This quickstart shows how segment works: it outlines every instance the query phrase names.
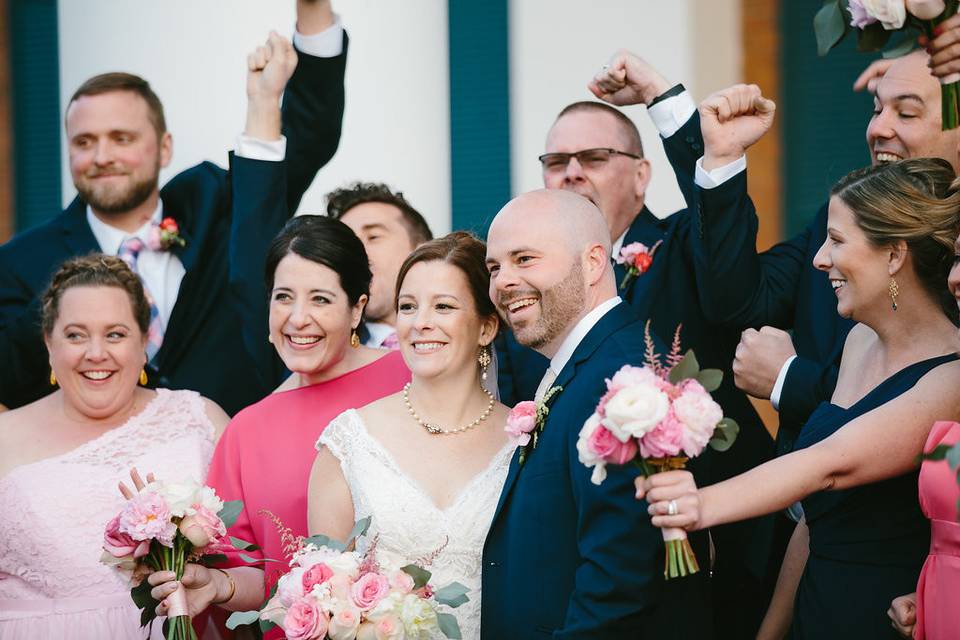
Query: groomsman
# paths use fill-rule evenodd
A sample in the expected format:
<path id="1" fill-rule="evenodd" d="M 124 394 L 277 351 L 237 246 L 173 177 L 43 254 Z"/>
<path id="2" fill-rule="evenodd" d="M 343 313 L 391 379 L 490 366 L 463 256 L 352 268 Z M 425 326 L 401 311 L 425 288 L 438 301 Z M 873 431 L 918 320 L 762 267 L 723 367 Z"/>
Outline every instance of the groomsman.
<path id="1" fill-rule="evenodd" d="M 611 261 L 609 228 L 597 208 L 583 197 L 555 189 L 523 194 L 507 204 L 495 217 L 488 234 L 487 264 L 491 275 L 491 298 L 519 343 L 537 350 L 550 364 L 539 385 L 538 400 L 553 388 L 549 413 L 535 447 L 521 464 L 515 453 L 483 550 L 481 635 L 484 639 L 550 637 L 587 639 L 669 637 L 678 629 L 691 631 L 677 637 L 709 637 L 707 614 L 692 601 L 684 602 L 683 617 L 657 625 L 652 620 L 662 586 L 663 544 L 659 532 L 652 530 L 645 503 L 633 499 L 632 481 L 637 472 L 630 466 L 609 466 L 607 479 L 598 487 L 590 481 L 591 471 L 579 462 L 576 447 L 579 432 L 605 390 L 605 381 L 626 363 L 638 364 L 644 360 L 644 324 L 619 297 Z"/>
<path id="2" fill-rule="evenodd" d="M 0 361 L 0 402 L 16 408 L 49 392 L 47 357 L 38 326 L 39 298 L 55 268 L 67 257 L 98 251 L 122 256 L 137 271 L 150 295 L 153 319 L 149 336 L 147 377 L 149 386 L 195 389 L 232 414 L 269 392 L 279 381 L 263 379 L 263 352 L 249 349 L 250 334 L 256 332 L 263 343 L 266 296 L 262 283 L 262 266 L 267 244 L 295 209 L 318 169 L 332 157 L 339 140 L 342 113 L 346 36 L 328 1 L 297 3 L 299 57 L 290 43 L 276 34 L 249 57 L 247 123 L 227 172 L 208 161 L 183 172 L 159 189 L 159 170 L 170 162 L 173 138 L 166 129 L 161 102 L 143 79 L 124 73 L 101 74 L 84 83 L 69 102 L 65 119 L 71 170 L 79 194 L 62 214 L 0 246 Z M 178 241 L 156 244 L 160 222 L 167 230 L 176 229 Z M 282 117 L 286 140 L 281 135 L 280 93 L 284 94 Z"/>

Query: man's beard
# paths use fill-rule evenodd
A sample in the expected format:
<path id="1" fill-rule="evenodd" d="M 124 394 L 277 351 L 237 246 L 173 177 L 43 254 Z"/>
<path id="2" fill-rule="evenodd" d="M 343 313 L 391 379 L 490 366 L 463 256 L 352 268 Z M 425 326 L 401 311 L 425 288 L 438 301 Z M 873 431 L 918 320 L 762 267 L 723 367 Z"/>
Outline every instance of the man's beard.
<path id="1" fill-rule="evenodd" d="M 509 320 L 509 314 L 507 321 L 517 340 L 522 345 L 537 349 L 554 341 L 567 329 L 573 319 L 582 313 L 585 303 L 584 278 L 579 260 L 574 260 L 568 275 L 558 283 L 549 289 L 540 292 L 540 314 L 536 321 L 520 327 L 514 326 Z M 516 294 L 511 298 L 516 299 L 528 294 Z"/>
<path id="2" fill-rule="evenodd" d="M 133 210 L 145 202 L 158 187 L 159 167 L 159 158 L 153 174 L 124 188 L 114 189 L 98 187 L 93 179 L 84 176 L 84 181 L 75 184 L 80 197 L 96 211 L 107 214 L 121 214 Z"/>

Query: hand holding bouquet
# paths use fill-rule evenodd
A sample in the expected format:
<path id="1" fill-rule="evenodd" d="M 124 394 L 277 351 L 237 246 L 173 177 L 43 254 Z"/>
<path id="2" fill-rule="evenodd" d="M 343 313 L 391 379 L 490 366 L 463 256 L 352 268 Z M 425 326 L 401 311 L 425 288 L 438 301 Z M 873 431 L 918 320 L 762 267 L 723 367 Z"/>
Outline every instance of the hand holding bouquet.
<path id="1" fill-rule="evenodd" d="M 650 337 L 648 322 L 646 364 L 641 367 L 625 365 L 606 383 L 607 391 L 600 399 L 595 411 L 584 424 L 576 446 L 580 462 L 593 469 L 591 481 L 599 485 L 606 477 L 606 465 L 634 463 L 646 478 L 654 474 L 684 468 L 688 459 L 700 455 L 708 444 L 719 452 L 728 449 L 733 443 L 739 428 L 735 421 L 723 417 L 723 411 L 709 394 L 721 384 L 722 372 L 718 370 L 701 370 L 692 351 L 681 357 L 678 328 L 666 365 L 661 364 Z M 697 572 L 699 567 L 684 530 L 675 528 L 663 528 L 666 550 L 664 576 L 668 579 Z"/>

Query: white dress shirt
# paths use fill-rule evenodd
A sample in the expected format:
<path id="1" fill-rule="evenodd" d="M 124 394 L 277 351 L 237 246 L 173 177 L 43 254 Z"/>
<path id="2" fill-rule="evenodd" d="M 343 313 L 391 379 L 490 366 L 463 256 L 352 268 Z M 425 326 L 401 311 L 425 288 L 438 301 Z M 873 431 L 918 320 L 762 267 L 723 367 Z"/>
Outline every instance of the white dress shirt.
<path id="1" fill-rule="evenodd" d="M 366 342 L 364 343 L 366 347 L 380 348 L 388 336 L 395 333 L 395 328 L 387 323 L 373 322 L 366 322 L 365 326 L 369 336 Z"/>

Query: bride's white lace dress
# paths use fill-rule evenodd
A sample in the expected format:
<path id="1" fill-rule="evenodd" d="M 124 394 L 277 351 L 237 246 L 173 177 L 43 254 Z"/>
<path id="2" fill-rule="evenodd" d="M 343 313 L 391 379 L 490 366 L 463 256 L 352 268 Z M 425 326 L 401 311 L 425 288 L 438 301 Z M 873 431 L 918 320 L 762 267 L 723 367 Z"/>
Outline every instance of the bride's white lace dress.
<path id="1" fill-rule="evenodd" d="M 369 532 L 358 544 L 360 552 L 377 536 L 377 558 L 382 564 L 399 566 L 429 556 L 442 547 L 428 568 L 432 573 L 431 583 L 439 588 L 456 580 L 470 589 L 468 602 L 449 612 L 457 616 L 464 640 L 478 640 L 480 636 L 480 597 L 482 549 L 505 479 L 514 448 L 510 443 L 496 454 L 486 469 L 473 478 L 447 508 L 439 509 L 418 484 L 402 471 L 392 456 L 368 431 L 358 412 L 350 410 L 333 419 L 319 439 L 316 447 L 325 446 L 338 459 L 351 492 L 356 519 L 372 516 Z"/>

